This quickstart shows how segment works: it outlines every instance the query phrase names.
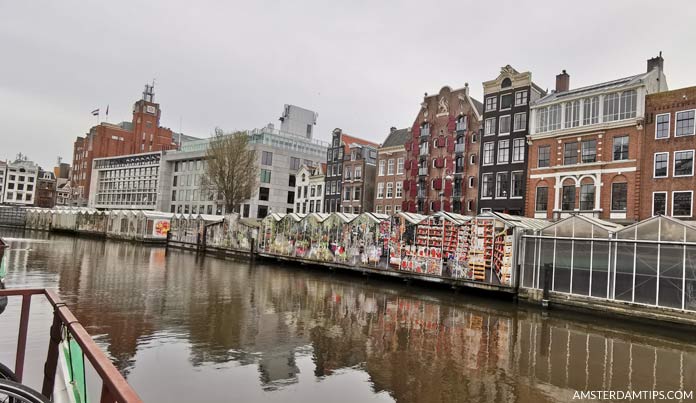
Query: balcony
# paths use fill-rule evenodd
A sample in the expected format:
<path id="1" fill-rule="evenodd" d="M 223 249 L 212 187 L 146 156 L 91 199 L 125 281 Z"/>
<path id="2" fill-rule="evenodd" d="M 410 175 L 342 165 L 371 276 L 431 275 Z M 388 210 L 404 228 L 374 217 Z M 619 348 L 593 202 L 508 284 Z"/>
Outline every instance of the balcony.
<path id="1" fill-rule="evenodd" d="M 418 171 L 419 175 L 422 176 L 427 176 L 428 174 L 428 168 L 426 167 L 420 167 Z"/>
<path id="2" fill-rule="evenodd" d="M 459 143 L 455 145 L 455 153 L 464 153 L 465 151 L 465 144 L 463 143 Z"/>
<path id="3" fill-rule="evenodd" d="M 421 147 L 419 152 L 419 156 L 427 156 L 429 152 L 429 148 L 427 147 Z"/>

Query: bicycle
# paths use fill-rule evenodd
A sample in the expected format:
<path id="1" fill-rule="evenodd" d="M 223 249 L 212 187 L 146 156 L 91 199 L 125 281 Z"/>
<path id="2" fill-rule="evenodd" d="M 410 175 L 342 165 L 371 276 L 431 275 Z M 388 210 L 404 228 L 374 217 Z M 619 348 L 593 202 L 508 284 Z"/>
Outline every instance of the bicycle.
<path id="1" fill-rule="evenodd" d="M 5 403 L 51 403 L 48 399 L 33 389 L 23 385 L 17 382 L 4 379 L 0 379 L 0 402 Z"/>

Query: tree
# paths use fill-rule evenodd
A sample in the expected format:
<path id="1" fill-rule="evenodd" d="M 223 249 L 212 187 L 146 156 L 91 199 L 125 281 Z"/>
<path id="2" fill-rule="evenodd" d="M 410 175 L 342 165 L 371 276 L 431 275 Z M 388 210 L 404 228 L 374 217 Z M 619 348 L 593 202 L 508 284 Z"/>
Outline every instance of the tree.
<path id="1" fill-rule="evenodd" d="M 256 151 L 250 148 L 247 134 L 243 132 L 236 132 L 229 134 L 224 134 L 220 128 L 216 128 L 207 150 L 207 168 L 203 180 L 204 187 L 212 192 L 216 192 L 223 198 L 225 206 L 225 212 L 230 213 L 245 200 L 251 199 L 258 175 L 256 161 Z"/>

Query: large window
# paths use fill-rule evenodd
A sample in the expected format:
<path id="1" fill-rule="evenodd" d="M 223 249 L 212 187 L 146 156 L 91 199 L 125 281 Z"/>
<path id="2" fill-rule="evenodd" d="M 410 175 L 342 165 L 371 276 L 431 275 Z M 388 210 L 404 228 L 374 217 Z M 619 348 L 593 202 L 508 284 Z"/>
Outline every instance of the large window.
<path id="1" fill-rule="evenodd" d="M 695 119 L 695 110 L 688 111 L 676 112 L 675 136 L 694 135 L 695 125 L 694 121 Z"/>
<path id="2" fill-rule="evenodd" d="M 385 174 L 385 165 L 386 161 L 385 160 L 381 160 L 379 161 L 378 176 L 384 176 Z"/>
<path id="3" fill-rule="evenodd" d="M 517 132 L 518 131 L 522 131 L 526 130 L 527 115 L 524 111 L 523 113 L 518 113 L 514 115 L 514 124 L 513 131 Z"/>
<path id="4" fill-rule="evenodd" d="M 528 92 L 529 91 L 525 90 L 523 91 L 519 91 L 515 93 L 515 105 L 518 106 L 522 105 L 526 105 L 528 100 Z"/>
<path id="5" fill-rule="evenodd" d="M 627 183 L 613 183 L 611 191 L 611 211 L 627 211 Z"/>
<path id="6" fill-rule="evenodd" d="M 482 175 L 482 184 L 481 197 L 488 198 L 492 198 L 493 196 L 493 174 L 491 173 L 486 173 Z"/>
<path id="7" fill-rule="evenodd" d="M 596 162 L 596 140 L 592 139 L 588 140 L 582 141 L 582 162 L 587 163 Z"/>
<path id="8" fill-rule="evenodd" d="M 629 136 L 617 136 L 619 137 L 614 137 L 613 142 L 613 161 L 623 160 L 627 160 L 629 151 Z"/>
<path id="9" fill-rule="evenodd" d="M 393 198 L 393 184 L 392 182 L 388 182 L 386 185 L 386 198 L 389 199 Z"/>
<path id="10" fill-rule="evenodd" d="M 599 98 L 595 96 L 583 99 L 583 125 L 587 125 L 594 124 L 598 123 L 599 119 Z"/>
<path id="11" fill-rule="evenodd" d="M 501 95 L 500 104 L 500 109 L 503 110 L 509 109 L 512 107 L 513 103 L 513 94 L 504 94 L 506 95 Z"/>
<path id="12" fill-rule="evenodd" d="M 672 206 L 672 215 L 676 217 L 692 217 L 692 201 L 693 191 L 680 191 L 678 192 L 673 192 L 672 197 L 673 197 Z"/>
<path id="13" fill-rule="evenodd" d="M 537 132 L 545 132 L 550 131 L 557 130 L 561 128 L 561 104 L 556 104 L 548 107 L 538 108 L 536 114 Z"/>
<path id="14" fill-rule="evenodd" d="M 536 206 L 535 210 L 538 211 L 545 211 L 547 210 L 548 200 L 548 187 L 537 187 L 536 192 Z"/>
<path id="15" fill-rule="evenodd" d="M 510 126 L 511 118 L 510 114 L 505 116 L 501 116 L 499 120 L 499 135 L 506 135 L 510 133 Z"/>
<path id="16" fill-rule="evenodd" d="M 485 110 L 488 111 L 495 111 L 497 108 L 497 96 L 493 96 L 491 97 L 487 97 L 485 103 L 486 103 L 486 107 Z"/>
<path id="17" fill-rule="evenodd" d="M 604 100 L 604 112 L 603 121 L 606 122 L 614 121 L 619 119 L 620 93 L 614 93 L 605 95 Z"/>
<path id="18" fill-rule="evenodd" d="M 397 175 L 399 175 L 403 174 L 404 170 L 404 159 L 405 158 L 401 157 L 397 159 L 397 166 L 396 171 Z"/>
<path id="19" fill-rule="evenodd" d="M 675 151 L 674 156 L 674 176 L 693 176 L 693 162 L 694 150 L 689 150 L 687 151 Z"/>
<path id="20" fill-rule="evenodd" d="M 525 157 L 524 154 L 525 148 L 525 139 L 523 138 L 513 139 L 513 149 L 512 162 L 523 162 Z"/>
<path id="21" fill-rule="evenodd" d="M 653 215 L 667 215 L 667 192 L 653 192 L 653 198 L 652 207 Z"/>
<path id="22" fill-rule="evenodd" d="M 261 169 L 260 172 L 260 179 L 261 183 L 270 183 L 271 181 L 271 170 L 263 169 Z"/>
<path id="23" fill-rule="evenodd" d="M 271 152 L 266 151 L 262 151 L 262 155 L 261 164 L 271 166 L 273 162 L 273 153 Z"/>
<path id="24" fill-rule="evenodd" d="M 259 200 L 264 201 L 268 201 L 269 199 L 270 189 L 266 187 L 260 187 L 259 190 Z"/>
<path id="25" fill-rule="evenodd" d="M 395 184 L 395 197 L 398 198 L 399 198 L 403 197 L 403 182 L 401 181 L 397 181 Z"/>
<path id="26" fill-rule="evenodd" d="M 292 157 L 290 157 L 290 168 L 292 171 L 296 171 L 299 170 L 301 161 L 300 158 Z"/>
<path id="27" fill-rule="evenodd" d="M 511 192 L 510 197 L 523 197 L 523 191 L 524 171 L 516 171 L 511 173 Z"/>
<path id="28" fill-rule="evenodd" d="M 496 118 L 489 118 L 485 120 L 484 125 L 484 136 L 490 135 L 494 135 L 495 133 L 495 128 Z"/>
<path id="29" fill-rule="evenodd" d="M 549 167 L 550 165 L 550 146 L 542 146 L 538 148 L 538 166 L 539 168 L 544 167 Z"/>
<path id="30" fill-rule="evenodd" d="M 564 185 L 562 188 L 562 198 L 561 209 L 566 211 L 570 210 L 574 210 L 575 207 L 576 189 L 575 185 Z"/>
<path id="31" fill-rule="evenodd" d="M 580 122 L 580 100 L 576 100 L 571 102 L 567 102 L 565 105 L 565 122 L 564 127 L 567 128 L 575 127 L 579 126 Z"/>
<path id="32" fill-rule="evenodd" d="M 486 142 L 488 143 L 484 143 L 483 154 L 483 165 L 492 165 L 494 162 L 494 142 Z"/>
<path id="33" fill-rule="evenodd" d="M 580 210 L 593 210 L 594 208 L 595 190 L 595 186 L 592 182 L 591 184 L 585 184 L 581 185 L 580 196 Z"/>
<path id="34" fill-rule="evenodd" d="M 664 114 L 656 115 L 656 127 L 655 138 L 657 139 L 668 138 L 670 135 L 669 131 L 670 121 L 670 116 L 669 112 Z"/>
<path id="35" fill-rule="evenodd" d="M 390 159 L 388 160 L 387 171 L 387 175 L 394 175 L 395 169 L 395 161 L 394 159 Z"/>
<path id="36" fill-rule="evenodd" d="M 629 90 L 621 93 L 620 100 L 620 110 L 619 119 L 625 119 L 634 118 L 636 115 L 637 93 L 636 90 Z"/>
<path id="37" fill-rule="evenodd" d="M 498 158 L 497 163 L 500 164 L 504 164 L 509 162 L 509 140 L 500 140 L 498 143 Z"/>
<path id="38" fill-rule="evenodd" d="M 496 198 L 507 198 L 507 192 L 509 180 L 509 176 L 508 172 L 498 172 L 496 178 Z"/>
<path id="39" fill-rule="evenodd" d="M 666 152 L 662 153 L 655 153 L 654 158 L 654 178 L 664 178 L 668 176 L 668 169 L 669 153 Z"/>
<path id="40" fill-rule="evenodd" d="M 571 143 L 564 143 L 564 165 L 577 164 L 578 158 L 578 145 L 576 141 Z"/>
<path id="41" fill-rule="evenodd" d="M 377 198 L 380 199 L 384 198 L 384 185 L 386 185 L 382 182 L 381 182 L 377 184 Z"/>

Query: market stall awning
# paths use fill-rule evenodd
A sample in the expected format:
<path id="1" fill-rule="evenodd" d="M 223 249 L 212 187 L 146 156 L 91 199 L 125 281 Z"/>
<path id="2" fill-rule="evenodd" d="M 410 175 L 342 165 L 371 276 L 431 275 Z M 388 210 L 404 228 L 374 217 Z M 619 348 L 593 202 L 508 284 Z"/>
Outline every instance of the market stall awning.
<path id="1" fill-rule="evenodd" d="M 406 212 L 400 212 L 396 215 L 403 218 L 407 221 L 413 224 L 417 224 L 423 221 L 429 217 L 424 215 L 414 213 Z"/>

